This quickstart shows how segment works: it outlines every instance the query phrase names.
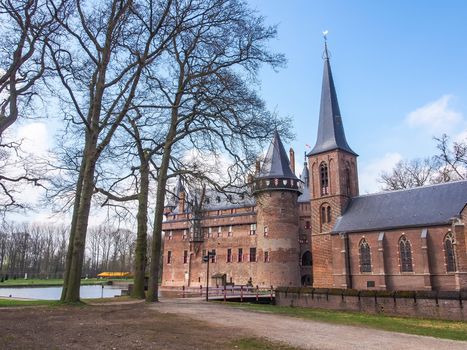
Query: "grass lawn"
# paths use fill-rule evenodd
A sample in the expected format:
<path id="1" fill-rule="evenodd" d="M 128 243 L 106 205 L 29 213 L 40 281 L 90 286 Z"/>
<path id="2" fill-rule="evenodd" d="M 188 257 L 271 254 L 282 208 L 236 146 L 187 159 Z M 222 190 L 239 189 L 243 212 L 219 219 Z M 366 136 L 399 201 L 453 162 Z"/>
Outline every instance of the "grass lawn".
<path id="1" fill-rule="evenodd" d="M 448 321 L 428 319 L 421 319 L 405 317 L 398 317 L 351 312 L 320 309 L 304 308 L 281 306 L 240 303 L 229 302 L 224 304 L 230 306 L 246 309 L 251 311 L 255 311 L 279 314 L 307 319 L 337 324 L 361 326 L 383 330 L 441 338 L 467 341 L 467 322 Z"/>
<path id="2" fill-rule="evenodd" d="M 0 283 L 0 288 L 3 287 L 7 288 L 16 287 L 41 286 L 63 286 L 63 279 L 15 279 L 17 280 L 11 279 L 7 279 L 9 280 Z M 103 279 L 92 278 L 88 279 L 81 279 L 81 285 L 94 285 L 103 283 L 110 281 L 125 281 L 132 282 L 131 279 L 122 280 L 116 279 Z"/>
<path id="3" fill-rule="evenodd" d="M 50 300 L 24 300 L 4 299 L 0 298 L 0 308 L 3 307 L 13 307 L 34 306 L 56 306 L 60 305 L 60 301 Z"/>

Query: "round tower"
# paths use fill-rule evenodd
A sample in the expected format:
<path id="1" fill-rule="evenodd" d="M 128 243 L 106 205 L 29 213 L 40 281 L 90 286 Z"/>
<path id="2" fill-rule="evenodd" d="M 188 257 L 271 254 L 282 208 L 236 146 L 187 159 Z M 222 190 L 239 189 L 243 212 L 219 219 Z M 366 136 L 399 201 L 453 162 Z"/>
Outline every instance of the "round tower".
<path id="1" fill-rule="evenodd" d="M 252 185 L 252 191 L 256 200 L 257 214 L 257 250 L 258 261 L 256 279 L 253 284 L 261 286 L 300 286 L 300 269 L 299 224 L 298 197 L 301 193 L 303 185 L 302 181 L 297 178 L 291 169 L 290 163 L 278 133 L 276 132 L 260 170 L 255 175 Z"/>

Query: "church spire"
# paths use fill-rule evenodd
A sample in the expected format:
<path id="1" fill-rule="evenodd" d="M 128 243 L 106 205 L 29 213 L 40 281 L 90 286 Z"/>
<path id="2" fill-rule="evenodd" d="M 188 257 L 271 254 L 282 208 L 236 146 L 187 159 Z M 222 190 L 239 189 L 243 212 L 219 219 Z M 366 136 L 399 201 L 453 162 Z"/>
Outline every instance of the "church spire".
<path id="1" fill-rule="evenodd" d="M 317 141 L 314 147 L 308 155 L 313 155 L 336 149 L 340 149 L 352 154 L 357 155 L 350 147 L 346 140 L 336 93 L 331 70 L 330 61 L 330 57 L 327 45 L 327 40 L 325 34 L 325 48 L 323 56 L 324 62 L 324 66 L 321 99 L 319 120 Z"/>

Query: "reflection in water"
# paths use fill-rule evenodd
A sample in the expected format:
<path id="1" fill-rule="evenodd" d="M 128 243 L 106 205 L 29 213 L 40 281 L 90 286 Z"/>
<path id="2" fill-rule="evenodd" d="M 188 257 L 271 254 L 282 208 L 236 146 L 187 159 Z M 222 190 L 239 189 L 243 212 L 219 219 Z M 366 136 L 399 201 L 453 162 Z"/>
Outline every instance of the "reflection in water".
<path id="1" fill-rule="evenodd" d="M 30 288 L 24 287 L 26 288 L 0 288 L 0 297 L 6 297 L 19 298 L 39 299 L 48 300 L 59 300 L 61 295 L 62 287 L 38 287 Z M 84 299 L 88 298 L 113 297 L 121 294 L 121 288 L 112 286 L 105 285 L 103 289 L 101 285 L 90 285 L 88 286 L 81 286 L 80 291 L 80 297 Z"/>

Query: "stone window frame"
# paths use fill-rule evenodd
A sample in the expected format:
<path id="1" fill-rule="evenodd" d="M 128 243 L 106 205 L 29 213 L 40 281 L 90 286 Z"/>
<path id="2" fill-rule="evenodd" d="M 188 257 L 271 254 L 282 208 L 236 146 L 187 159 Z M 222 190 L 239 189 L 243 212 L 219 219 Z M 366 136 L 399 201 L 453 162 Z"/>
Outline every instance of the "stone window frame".
<path id="1" fill-rule="evenodd" d="M 232 256 L 233 258 L 232 252 L 232 248 L 227 248 L 226 259 L 226 263 L 232 263 L 233 261 Z"/>
<path id="2" fill-rule="evenodd" d="M 211 256 L 211 263 L 216 263 L 217 261 L 217 256 L 216 249 L 213 249 L 210 251 L 214 252 L 214 255 Z"/>
<path id="3" fill-rule="evenodd" d="M 222 226 L 218 226 L 217 235 L 218 239 L 220 237 L 222 237 Z"/>
<path id="4" fill-rule="evenodd" d="M 264 230 L 263 234 L 264 232 L 264 237 L 268 237 L 269 235 L 269 229 L 268 225 L 264 225 L 263 232 Z"/>
<path id="5" fill-rule="evenodd" d="M 321 196 L 329 195 L 330 191 L 329 190 L 329 169 L 328 164 L 324 161 L 322 161 L 319 166 L 319 170 L 320 188 L 320 192 Z"/>
<path id="6" fill-rule="evenodd" d="M 372 266 L 371 251 L 371 247 L 365 237 L 363 237 L 360 241 L 358 246 L 359 248 L 359 263 L 360 273 L 372 273 Z"/>
<path id="7" fill-rule="evenodd" d="M 237 261 L 238 263 L 242 263 L 244 261 L 243 256 L 243 248 L 238 248 L 237 253 L 238 251 L 237 256 Z"/>
<path id="8" fill-rule="evenodd" d="M 250 233 L 248 234 L 252 235 L 256 235 L 256 231 L 257 227 L 256 223 L 252 223 L 254 224 L 250 224 Z"/>
<path id="9" fill-rule="evenodd" d="M 451 231 L 448 231 L 444 237 L 443 240 L 443 250 L 445 254 L 445 261 L 446 273 L 453 273 L 457 271 L 457 262 L 455 250 L 455 241 L 454 236 Z"/>
<path id="10" fill-rule="evenodd" d="M 256 247 L 250 247 L 249 252 L 249 257 L 248 261 L 251 263 L 256 263 L 257 261 L 257 251 Z"/>
<path id="11" fill-rule="evenodd" d="M 228 229 L 228 237 L 232 237 L 233 235 L 233 227 L 231 224 Z"/>
<path id="12" fill-rule="evenodd" d="M 268 251 L 264 251 L 264 263 L 269 263 L 270 261 L 270 252 Z"/>
<path id="13" fill-rule="evenodd" d="M 401 273 L 412 273 L 414 272 L 413 265 L 413 257 L 412 246 L 409 239 L 404 235 L 406 234 L 402 234 L 398 242 L 398 252 L 400 265 L 400 269 Z"/>
<path id="14" fill-rule="evenodd" d="M 306 250 L 302 255 L 300 261 L 300 266 L 303 266 L 308 267 L 312 266 L 312 255 L 310 250 Z M 309 265 L 305 265 L 303 264 L 305 256 L 308 253 L 310 256 L 310 263 Z"/>
<path id="15" fill-rule="evenodd" d="M 167 263 L 169 266 L 172 262 L 172 251 L 168 250 L 170 251 L 167 251 Z"/>

